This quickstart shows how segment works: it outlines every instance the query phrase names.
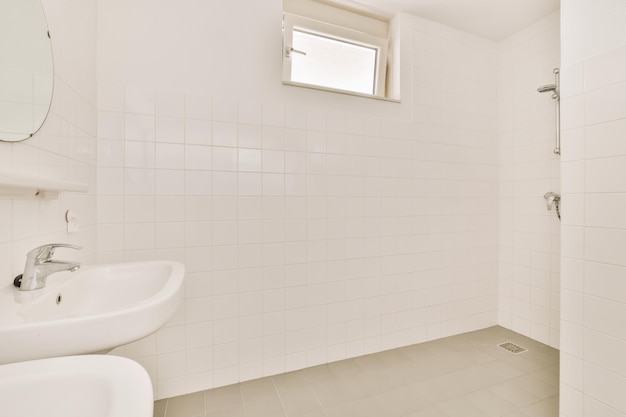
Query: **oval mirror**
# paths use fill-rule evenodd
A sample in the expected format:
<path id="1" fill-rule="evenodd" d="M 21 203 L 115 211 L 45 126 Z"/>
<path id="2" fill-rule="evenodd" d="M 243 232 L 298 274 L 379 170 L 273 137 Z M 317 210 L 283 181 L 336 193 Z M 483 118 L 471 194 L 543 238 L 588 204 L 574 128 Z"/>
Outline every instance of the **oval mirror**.
<path id="1" fill-rule="evenodd" d="M 52 50 L 46 21 L 40 0 L 0 0 L 0 141 L 19 141 L 30 137 L 39 130 L 46 118 L 51 104 L 53 85 L 53 65 Z"/>

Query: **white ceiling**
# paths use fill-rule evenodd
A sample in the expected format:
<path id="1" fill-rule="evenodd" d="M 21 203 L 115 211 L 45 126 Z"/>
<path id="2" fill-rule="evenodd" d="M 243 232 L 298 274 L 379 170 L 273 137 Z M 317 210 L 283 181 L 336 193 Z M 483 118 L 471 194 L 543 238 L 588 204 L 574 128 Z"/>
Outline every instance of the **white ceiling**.
<path id="1" fill-rule="evenodd" d="M 560 0 L 356 0 L 362 3 L 374 6 L 383 6 L 388 10 L 394 12 L 402 11 L 420 16 L 496 41 L 504 39 L 543 17 L 560 8 Z"/>

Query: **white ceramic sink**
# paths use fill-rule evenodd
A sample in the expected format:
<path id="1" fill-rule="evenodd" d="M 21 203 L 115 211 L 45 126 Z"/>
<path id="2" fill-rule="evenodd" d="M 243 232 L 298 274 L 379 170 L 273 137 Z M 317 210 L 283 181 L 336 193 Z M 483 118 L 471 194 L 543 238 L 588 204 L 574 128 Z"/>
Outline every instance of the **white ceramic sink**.
<path id="1" fill-rule="evenodd" d="M 0 366 L 0 402 L 2 415 L 14 417 L 129 417 L 153 417 L 153 395 L 151 382 L 147 373 L 140 365 L 128 359 L 109 355 L 84 355 L 45 359 L 9 364 Z"/>
<path id="2" fill-rule="evenodd" d="M 149 335 L 162 327 L 173 315 L 181 302 L 183 291 L 184 267 L 181 263 L 165 261 L 144 262 L 93 266 L 82 266 L 77 272 L 61 272 L 50 275 L 44 288 L 31 291 L 20 291 L 11 285 L 0 288 L 0 364 L 43 358 L 105 351 Z"/>

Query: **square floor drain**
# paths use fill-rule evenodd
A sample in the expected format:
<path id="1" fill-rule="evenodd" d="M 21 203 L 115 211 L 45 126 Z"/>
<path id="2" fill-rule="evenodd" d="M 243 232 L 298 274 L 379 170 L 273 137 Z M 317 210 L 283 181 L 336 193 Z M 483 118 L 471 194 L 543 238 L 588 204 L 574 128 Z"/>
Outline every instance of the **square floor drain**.
<path id="1" fill-rule="evenodd" d="M 519 354 L 527 351 L 527 349 L 511 342 L 505 342 L 498 345 L 498 346 L 503 348 L 515 354 Z"/>

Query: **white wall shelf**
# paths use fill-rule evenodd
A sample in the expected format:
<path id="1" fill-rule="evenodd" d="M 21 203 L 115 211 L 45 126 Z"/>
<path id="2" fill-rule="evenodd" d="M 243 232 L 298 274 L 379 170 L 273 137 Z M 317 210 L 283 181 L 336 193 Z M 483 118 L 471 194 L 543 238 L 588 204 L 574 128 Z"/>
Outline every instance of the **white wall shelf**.
<path id="1" fill-rule="evenodd" d="M 26 198 L 49 199 L 57 199 L 60 192 L 88 192 L 88 184 L 53 179 L 26 174 L 0 171 L 0 198 L 4 199 L 11 198 Z"/>

